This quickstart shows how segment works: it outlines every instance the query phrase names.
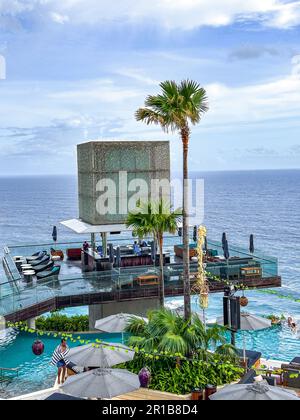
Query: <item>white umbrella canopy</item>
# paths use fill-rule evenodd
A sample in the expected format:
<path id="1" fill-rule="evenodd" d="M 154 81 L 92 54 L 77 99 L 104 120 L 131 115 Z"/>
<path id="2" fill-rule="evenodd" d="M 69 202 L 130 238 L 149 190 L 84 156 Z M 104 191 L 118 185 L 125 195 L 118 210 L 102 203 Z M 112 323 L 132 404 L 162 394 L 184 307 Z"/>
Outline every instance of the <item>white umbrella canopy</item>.
<path id="1" fill-rule="evenodd" d="M 171 302 L 170 302 L 166 304 L 166 308 L 179 315 L 180 316 L 184 316 L 184 305 L 181 305 L 179 302 L 178 304 Z M 198 315 L 198 316 L 202 322 L 204 321 L 204 317 L 202 313 L 197 311 L 192 311 L 192 314 Z"/>
<path id="2" fill-rule="evenodd" d="M 138 376 L 126 370 L 120 369 L 97 369 L 88 372 L 70 377 L 67 380 L 61 388 L 66 394 L 81 398 L 89 398 L 110 399 L 114 397 L 138 390 L 140 387 L 140 382 Z"/>
<path id="3" fill-rule="evenodd" d="M 119 314 L 113 315 L 102 319 L 97 321 L 96 320 L 95 328 L 103 332 L 110 333 L 124 333 L 127 327 L 129 322 L 134 318 L 142 319 L 146 322 L 148 322 L 147 318 L 136 316 L 132 314 L 125 314 L 121 313 Z"/>
<path id="4" fill-rule="evenodd" d="M 265 318 L 260 317 L 255 315 L 244 312 L 242 313 L 241 314 L 241 330 L 244 331 L 256 331 L 266 329 L 271 327 L 272 325 L 271 321 Z M 217 324 L 222 325 L 224 326 L 224 322 L 223 317 L 219 317 L 218 319 L 217 317 Z"/>
<path id="5" fill-rule="evenodd" d="M 94 367 L 105 368 L 115 366 L 133 360 L 135 353 L 134 351 L 127 347 L 110 343 L 104 343 L 97 345 L 91 344 L 83 346 L 76 347 L 71 349 L 68 355 L 68 359 L 72 362 L 78 366 L 87 367 Z"/>
<path id="6" fill-rule="evenodd" d="M 269 386 L 266 381 L 263 381 L 248 385 L 230 385 L 225 387 L 221 390 L 215 394 L 210 397 L 210 400 L 229 400 L 233 401 L 238 400 L 263 401 L 274 400 L 300 400 L 295 393 L 283 389 L 278 387 Z"/>

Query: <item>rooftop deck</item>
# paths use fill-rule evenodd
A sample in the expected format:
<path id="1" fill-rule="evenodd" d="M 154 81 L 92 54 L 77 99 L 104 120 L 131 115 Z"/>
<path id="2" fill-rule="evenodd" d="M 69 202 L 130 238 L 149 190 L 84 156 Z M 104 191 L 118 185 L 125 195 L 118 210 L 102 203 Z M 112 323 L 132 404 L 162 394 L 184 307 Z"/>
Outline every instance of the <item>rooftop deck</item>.
<path id="1" fill-rule="evenodd" d="M 129 301 L 137 299 L 151 299 L 159 297 L 159 288 L 157 284 L 147 285 L 141 285 L 136 282 L 137 277 L 143 275 L 159 275 L 159 268 L 154 265 L 125 268 L 115 268 L 111 271 L 93 272 L 82 272 L 81 261 L 70 261 L 65 258 L 60 264 L 62 269 L 58 278 L 51 278 L 29 284 L 24 283 L 23 279 L 16 267 L 13 256 L 29 256 L 40 250 L 50 250 L 52 244 L 42 244 L 38 245 L 18 246 L 6 247 L 4 263 L 8 277 L 8 281 L 4 281 L 0 286 L 0 315 L 5 316 L 8 321 L 17 322 L 38 316 L 48 311 L 62 308 L 107 303 L 115 301 Z M 278 275 L 278 264 L 276 259 L 259 253 L 252 255 L 238 248 L 231 248 L 230 252 L 235 258 L 230 261 L 228 270 L 230 278 L 237 284 L 242 283 L 250 288 L 281 287 L 281 279 Z M 174 245 L 178 245 L 179 237 L 169 237 L 166 241 L 165 251 L 171 254 L 171 262 L 164 267 L 165 281 L 165 297 L 183 296 L 182 261 L 174 255 Z M 207 272 L 219 279 L 210 279 L 210 291 L 214 293 L 223 291 L 227 277 L 227 264 L 221 258 L 218 262 L 208 263 Z M 260 266 L 260 275 L 241 277 L 240 273 L 243 268 L 248 267 L 247 259 L 251 259 L 251 266 Z M 80 247 L 81 243 L 66 243 L 55 246 L 66 253 L 66 249 Z M 197 262 L 191 261 L 191 285 L 193 286 L 197 269 Z M 209 243 L 209 248 L 216 250 L 222 256 L 221 245 L 217 243 Z M 109 242 L 127 244 L 132 243 L 132 237 Z"/>

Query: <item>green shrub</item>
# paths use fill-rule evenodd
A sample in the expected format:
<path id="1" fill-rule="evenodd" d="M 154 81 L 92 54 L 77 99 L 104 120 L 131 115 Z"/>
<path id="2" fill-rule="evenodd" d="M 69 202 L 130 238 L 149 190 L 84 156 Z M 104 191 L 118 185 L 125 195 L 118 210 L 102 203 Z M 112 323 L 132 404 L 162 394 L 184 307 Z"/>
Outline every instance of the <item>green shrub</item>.
<path id="1" fill-rule="evenodd" d="M 40 331 L 67 332 L 82 332 L 89 331 L 89 316 L 80 315 L 71 317 L 55 312 L 56 313 L 52 313 L 50 317 L 41 317 L 37 319 L 36 324 L 36 329 Z"/>
<path id="2" fill-rule="evenodd" d="M 231 362 L 219 356 L 215 355 L 211 361 L 193 360 L 184 360 L 177 364 L 173 358 L 160 358 L 158 359 L 154 356 L 146 356 L 138 354 L 132 362 L 130 362 L 123 366 L 134 373 L 138 373 L 142 368 L 146 366 L 150 369 L 152 376 L 150 387 L 151 389 L 183 395 L 191 392 L 195 388 L 203 388 L 208 384 L 218 386 L 231 383 L 240 379 L 244 372 L 244 370 L 236 366 Z"/>

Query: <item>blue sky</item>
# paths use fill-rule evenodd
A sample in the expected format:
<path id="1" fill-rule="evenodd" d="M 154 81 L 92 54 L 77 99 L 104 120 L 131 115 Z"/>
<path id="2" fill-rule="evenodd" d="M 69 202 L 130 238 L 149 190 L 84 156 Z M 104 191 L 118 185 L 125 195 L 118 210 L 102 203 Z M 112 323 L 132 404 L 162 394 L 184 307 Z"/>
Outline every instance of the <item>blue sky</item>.
<path id="1" fill-rule="evenodd" d="M 6 60 L 7 78 L 0 81 L 0 175 L 33 174 L 76 173 L 75 144 L 91 139 L 170 139 L 172 143 L 172 163 L 174 170 L 181 165 L 181 145 L 177 135 L 163 135 L 158 128 L 145 126 L 134 121 L 134 112 L 142 104 L 147 94 L 157 92 L 161 80 L 190 78 L 195 79 L 207 89 L 211 109 L 200 125 L 194 128 L 191 140 L 190 166 L 191 170 L 219 170 L 300 168 L 300 1 L 268 0 L 164 0 L 111 0 L 0 0 L 0 53 Z"/>

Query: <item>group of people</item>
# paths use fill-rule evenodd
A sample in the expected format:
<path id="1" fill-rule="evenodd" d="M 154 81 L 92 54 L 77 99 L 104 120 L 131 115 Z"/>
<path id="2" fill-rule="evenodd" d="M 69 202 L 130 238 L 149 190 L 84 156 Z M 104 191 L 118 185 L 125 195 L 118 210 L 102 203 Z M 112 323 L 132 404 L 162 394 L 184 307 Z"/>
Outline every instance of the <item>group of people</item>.
<path id="1" fill-rule="evenodd" d="M 140 256 L 142 253 L 142 248 L 148 247 L 148 243 L 144 240 L 139 240 L 139 242 L 135 241 L 133 245 L 133 250 L 134 254 Z M 86 240 L 83 244 L 83 250 L 86 251 L 90 248 L 90 246 L 88 242 Z M 99 255 L 103 257 L 103 248 L 101 245 L 97 247 L 97 251 Z"/>
<path id="2" fill-rule="evenodd" d="M 142 248 L 148 247 L 148 243 L 144 240 L 140 240 L 139 242 L 135 241 L 133 246 L 133 250 L 134 254 L 140 256 L 142 253 Z"/>

